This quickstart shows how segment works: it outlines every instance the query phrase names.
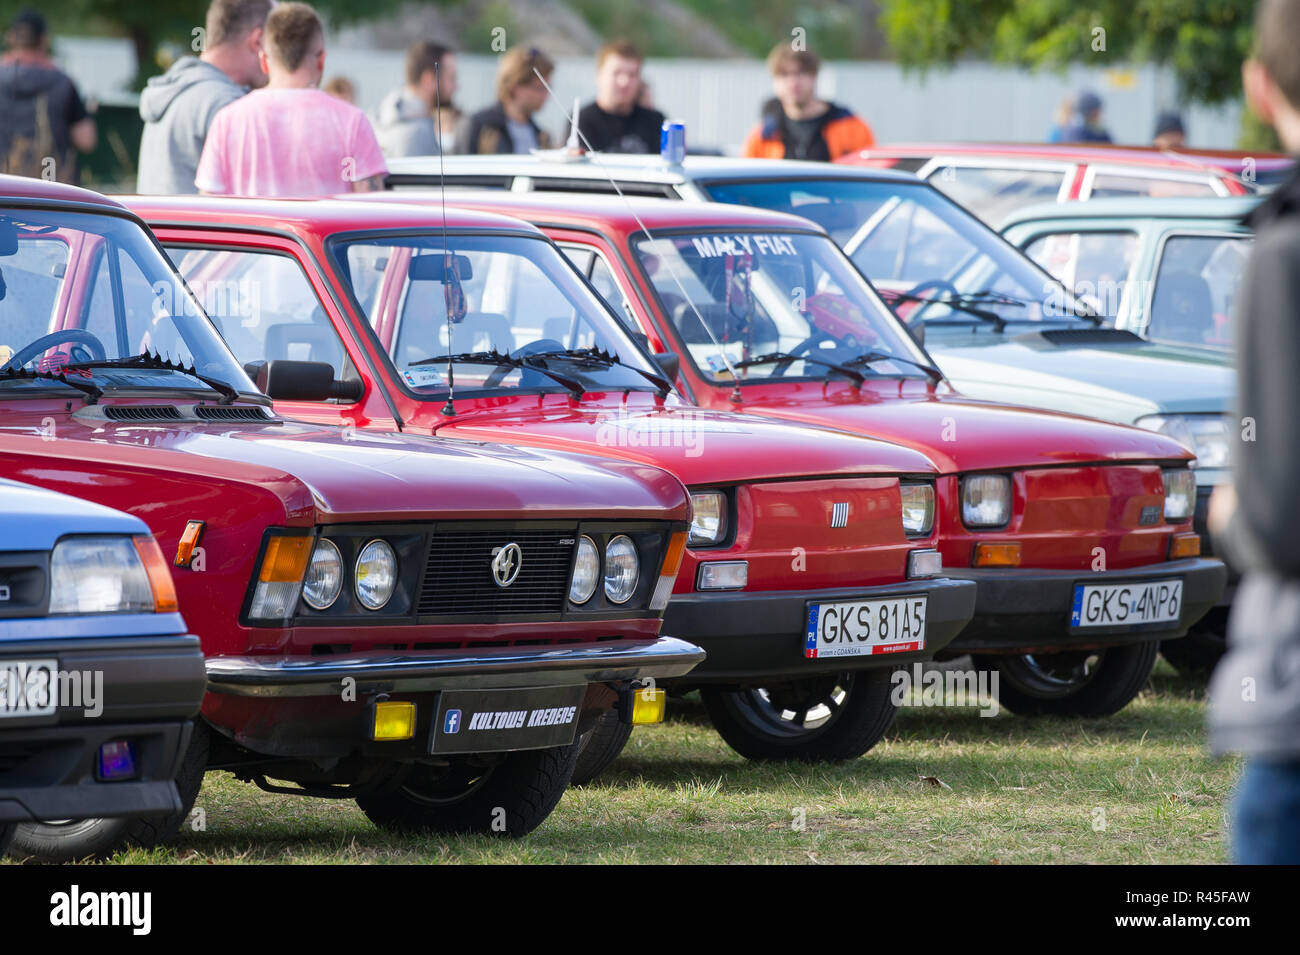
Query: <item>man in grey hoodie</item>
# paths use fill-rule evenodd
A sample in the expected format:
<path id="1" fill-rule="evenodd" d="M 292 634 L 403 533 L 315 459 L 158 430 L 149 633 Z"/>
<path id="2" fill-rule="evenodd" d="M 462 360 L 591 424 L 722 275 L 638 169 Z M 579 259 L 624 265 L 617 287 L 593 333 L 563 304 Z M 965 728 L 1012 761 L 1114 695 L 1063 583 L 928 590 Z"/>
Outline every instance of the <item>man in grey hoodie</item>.
<path id="1" fill-rule="evenodd" d="M 407 84 L 386 94 L 376 113 L 374 126 L 382 150 L 387 157 L 437 155 L 439 150 L 439 131 L 435 123 L 435 113 L 440 106 L 443 122 L 442 147 L 451 153 L 451 138 L 445 130 L 455 127 L 452 115 L 457 110 L 451 101 L 457 89 L 456 55 L 449 46 L 430 41 L 417 41 L 408 49 L 405 68 Z"/>
<path id="2" fill-rule="evenodd" d="M 259 61 L 264 23 L 272 7 L 272 0 L 213 0 L 207 11 L 204 31 L 197 44 L 201 55 L 179 58 L 164 75 L 152 78 L 141 93 L 139 112 L 145 123 L 141 141 L 136 190 L 142 194 L 196 194 L 195 174 L 211 121 L 218 110 L 243 96 L 250 88 L 260 88 L 268 82 Z"/>
<path id="3" fill-rule="evenodd" d="M 1300 471 L 1300 329 L 1300 172 L 1295 172 L 1249 214 L 1257 236 L 1242 284 L 1236 335 L 1241 440 L 1234 443 L 1233 484 L 1217 487 L 1210 503 L 1209 526 L 1221 551 L 1246 572 L 1235 595 L 1228 627 L 1228 651 L 1216 669 L 1210 686 L 1210 732 L 1213 751 L 1245 753 L 1247 760 L 1232 807 L 1232 846 L 1234 862 L 1250 864 L 1300 864 L 1300 534 L 1300 494 L 1296 494 Z M 1256 13 L 1255 56 L 1243 65 L 1243 85 L 1250 107 L 1275 130 L 1287 153 L 1300 155 L 1300 61 L 1294 54 L 1300 43 L 1300 0 L 1261 0 Z"/>

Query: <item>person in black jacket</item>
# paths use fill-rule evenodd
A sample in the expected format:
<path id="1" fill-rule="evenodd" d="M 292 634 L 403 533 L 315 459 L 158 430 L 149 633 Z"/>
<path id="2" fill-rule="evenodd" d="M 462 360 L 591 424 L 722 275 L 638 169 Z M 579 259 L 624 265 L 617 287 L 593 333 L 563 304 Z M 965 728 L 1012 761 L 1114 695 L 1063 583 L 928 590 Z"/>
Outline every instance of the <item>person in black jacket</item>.
<path id="1" fill-rule="evenodd" d="M 542 79 L 548 82 L 554 70 L 554 62 L 538 49 L 515 47 L 502 54 L 497 77 L 497 103 L 469 117 L 456 137 L 456 152 L 464 154 L 527 154 L 533 149 L 547 149 L 552 145 L 549 136 L 533 121 L 533 115 L 545 105 L 549 93 Z"/>
<path id="2" fill-rule="evenodd" d="M 1236 332 L 1238 439 L 1233 441 L 1233 483 L 1216 488 L 1210 502 L 1209 525 L 1218 549 L 1246 572 L 1234 598 L 1228 626 L 1228 651 L 1215 670 L 1210 689 L 1210 732 L 1213 751 L 1246 753 L 1247 761 L 1233 804 L 1232 849 L 1237 863 L 1300 864 L 1300 533 L 1300 343 L 1300 171 L 1295 173 L 1253 211 L 1249 219 L 1258 234 L 1243 280 Z M 1300 0 L 1261 0 L 1256 13 L 1256 56 L 1243 66 L 1243 84 L 1250 107 L 1274 128 L 1288 153 L 1300 154 L 1300 31 Z"/>
<path id="3" fill-rule="evenodd" d="M 638 48 L 630 42 L 618 40 L 606 44 L 597 56 L 597 93 L 595 101 L 584 106 L 578 113 L 579 143 L 595 151 L 617 153 L 655 153 L 659 151 L 661 130 L 666 116 L 657 110 L 639 105 L 643 84 L 641 73 L 643 58 Z M 570 131 L 567 127 L 563 138 L 567 139 Z"/>

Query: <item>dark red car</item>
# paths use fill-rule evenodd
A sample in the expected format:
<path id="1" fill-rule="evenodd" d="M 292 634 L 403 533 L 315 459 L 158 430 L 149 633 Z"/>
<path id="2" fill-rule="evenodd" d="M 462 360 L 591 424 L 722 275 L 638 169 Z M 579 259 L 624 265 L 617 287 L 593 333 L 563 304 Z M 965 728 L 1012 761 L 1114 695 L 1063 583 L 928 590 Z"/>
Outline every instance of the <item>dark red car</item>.
<path id="1" fill-rule="evenodd" d="M 1144 686 L 1161 642 L 1182 635 L 1212 607 L 1225 586 L 1225 570 L 1218 560 L 1198 557 L 1200 541 L 1192 526 L 1196 491 L 1185 448 L 1168 437 L 1127 426 L 967 398 L 953 389 L 830 238 L 805 218 L 737 206 L 595 196 L 492 193 L 452 194 L 457 205 L 518 215 L 541 226 L 632 329 L 644 335 L 653 351 L 669 351 L 680 358 L 679 387 L 694 403 L 882 438 L 923 452 L 938 465 L 936 520 L 945 573 L 979 583 L 976 617 L 943 654 L 974 653 L 978 664 L 1000 670 L 1000 700 L 1018 713 L 1050 712 L 1096 716 L 1117 712 Z M 413 202 L 412 193 L 397 193 L 386 200 Z"/>
<path id="2" fill-rule="evenodd" d="M 689 501 L 679 480 L 651 466 L 471 441 L 384 434 L 284 420 L 248 378 L 142 223 L 118 204 L 86 191 L 32 180 L 0 178 L 0 466 L 5 476 L 131 512 L 149 524 L 171 566 L 179 602 L 206 655 L 208 691 L 179 782 L 184 809 L 159 818 L 153 839 L 165 837 L 188 813 L 206 768 L 221 768 L 270 791 L 353 798 L 374 822 L 388 827 L 523 834 L 541 822 L 561 797 L 577 757 L 576 738 L 616 705 L 629 720 L 656 696 L 638 691 L 640 681 L 682 676 L 703 657 L 698 647 L 657 634 L 687 536 Z M 385 414 L 385 399 L 353 381 L 339 384 L 335 403 Z M 87 826 L 66 852 L 78 856 L 112 849 L 103 829 Z M 286 386 L 312 387 L 291 374 Z"/>
<path id="3" fill-rule="evenodd" d="M 973 586 L 941 577 L 934 528 L 933 464 L 917 451 L 848 434 L 682 405 L 669 379 L 539 230 L 515 219 L 453 210 L 442 213 L 413 204 L 347 201 L 281 202 L 152 197 L 131 199 L 200 295 L 248 281 L 261 290 L 260 312 L 243 320 L 235 309 L 213 309 L 235 354 L 255 367 L 281 413 L 291 417 L 587 452 L 667 468 L 690 488 L 695 508 L 691 536 L 665 620 L 665 631 L 704 647 L 709 657 L 674 689 L 699 687 L 715 725 L 736 751 L 753 758 L 837 759 L 860 756 L 884 733 L 894 714 L 890 676 L 896 666 L 940 651 L 969 620 Z M 284 392 L 275 383 L 286 358 L 322 362 L 323 387 L 315 394 Z M 590 743 L 576 778 L 589 778 L 622 748 L 627 729 L 609 725 L 609 734 Z M 359 385 L 349 397 L 328 397 L 335 381 Z"/>

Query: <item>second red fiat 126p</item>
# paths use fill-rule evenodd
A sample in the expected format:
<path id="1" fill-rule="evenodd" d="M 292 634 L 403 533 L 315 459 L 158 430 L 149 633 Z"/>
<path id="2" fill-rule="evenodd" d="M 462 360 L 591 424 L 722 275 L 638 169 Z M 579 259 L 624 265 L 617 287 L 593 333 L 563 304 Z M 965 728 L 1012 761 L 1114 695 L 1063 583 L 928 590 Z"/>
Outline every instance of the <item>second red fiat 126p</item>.
<path id="1" fill-rule="evenodd" d="M 456 193 L 457 204 L 516 215 L 541 225 L 616 310 L 658 350 L 679 356 L 681 389 L 698 403 L 879 437 L 923 451 L 938 465 L 937 520 L 946 573 L 980 585 L 975 618 L 944 653 L 972 653 L 979 667 L 998 669 L 1000 702 L 1019 714 L 1108 715 L 1125 706 L 1145 684 L 1162 642 L 1183 636 L 1218 600 L 1227 578 L 1221 561 L 1198 557 L 1200 541 L 1192 526 L 1196 490 L 1187 451 L 1172 439 L 1137 428 L 967 398 L 954 390 L 825 232 L 801 217 L 728 205 L 546 194 Z"/>
<path id="2" fill-rule="evenodd" d="M 897 666 L 941 651 L 971 617 L 974 586 L 942 577 L 934 525 L 933 465 L 921 452 L 851 434 L 684 406 L 667 376 L 539 230 L 516 219 L 446 210 L 385 203 L 350 201 L 291 202 L 144 198 L 128 200 L 143 214 L 197 292 L 254 283 L 260 291 L 260 320 L 242 318 L 228 303 L 219 320 L 227 340 L 289 417 L 590 452 L 664 467 L 689 486 L 695 511 L 689 540 L 664 629 L 707 650 L 706 661 L 672 688 L 699 687 L 713 723 L 731 746 L 750 758 L 844 759 L 862 755 L 884 734 L 895 714 L 890 678 Z M 588 743 L 575 778 L 589 779 L 619 753 L 631 728 L 610 719 Z M 281 388 L 281 370 L 304 358 L 322 375 L 314 391 Z"/>
<path id="3" fill-rule="evenodd" d="M 73 187 L 0 176 L 0 472 L 15 479 L 128 511 L 146 522 L 167 557 L 180 607 L 205 652 L 208 691 L 177 781 L 182 805 L 133 830 L 132 840 L 149 845 L 174 832 L 190 811 L 206 768 L 226 770 L 267 790 L 355 800 L 373 821 L 388 828 L 522 835 L 544 821 L 567 787 L 583 733 L 616 706 L 632 719 L 663 702 L 639 682 L 685 675 L 703 656 L 698 647 L 658 633 L 687 533 L 690 510 L 685 488 L 672 474 L 644 465 L 490 443 L 383 434 L 285 421 L 247 377 L 143 224 L 114 201 Z M 52 803 L 16 833 L 17 853 L 69 858 L 110 853 L 127 835 L 116 820 L 69 820 L 66 803 Z M 85 551 L 87 605 L 111 599 L 115 584 L 108 557 Z M 286 306 L 268 291 L 260 305 L 269 315 Z"/>

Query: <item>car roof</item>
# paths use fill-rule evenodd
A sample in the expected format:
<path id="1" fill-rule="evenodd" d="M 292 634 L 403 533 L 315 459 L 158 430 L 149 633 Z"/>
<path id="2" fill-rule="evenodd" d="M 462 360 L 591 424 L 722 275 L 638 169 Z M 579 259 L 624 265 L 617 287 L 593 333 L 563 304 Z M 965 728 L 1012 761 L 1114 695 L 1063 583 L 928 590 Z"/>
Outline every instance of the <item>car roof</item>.
<path id="1" fill-rule="evenodd" d="M 0 175 L 0 203 L 7 199 L 36 200 L 80 203 L 103 206 L 114 211 L 122 211 L 122 206 L 113 200 L 90 190 L 62 183 L 27 177 L 7 175 Z"/>
<path id="2" fill-rule="evenodd" d="M 676 184 L 695 179 L 735 179 L 868 178 L 884 180 L 915 181 L 913 174 L 898 171 L 800 161 L 710 156 L 689 156 L 680 164 L 671 164 L 656 155 L 602 154 L 597 157 L 585 156 L 570 160 L 538 155 L 464 156 L 394 158 L 388 161 L 390 175 L 414 174 L 427 175 L 445 171 L 450 174 L 466 174 L 563 178 L 604 179 L 611 175 L 615 178 L 657 183 Z"/>
<path id="3" fill-rule="evenodd" d="M 1281 153 L 1252 152 L 1220 149 L 1162 150 L 1152 146 L 1121 145 L 1096 143 L 1085 144 L 1002 142 L 933 142 L 929 143 L 898 143 L 868 148 L 855 155 L 865 158 L 888 156 L 935 155 L 947 153 L 973 155 L 1017 155 L 1026 157 L 1057 158 L 1088 162 L 1129 162 L 1193 168 L 1209 165 L 1221 171 L 1230 162 L 1251 158 L 1258 164 L 1280 166 L 1295 163 L 1293 158 Z"/>
<path id="4" fill-rule="evenodd" d="M 540 224 L 585 227 L 603 231 L 611 227 L 628 233 L 640 230 L 638 220 L 652 231 L 686 228 L 729 228 L 788 230 L 823 233 L 821 227 L 801 216 L 751 207 L 717 203 L 689 203 L 663 198 L 623 197 L 609 194 L 517 193 L 498 190 L 457 190 L 447 194 L 449 207 L 470 207 L 480 210 L 497 211 Z M 435 189 L 371 194 L 388 202 L 437 203 L 440 195 Z"/>
<path id="5" fill-rule="evenodd" d="M 143 218 L 154 223 L 219 225 L 232 228 L 247 227 L 277 231 L 312 233 L 323 236 L 340 232 L 370 229 L 426 229 L 431 226 L 443 227 L 442 214 L 432 215 L 425 206 L 407 206 L 396 203 L 363 202 L 350 198 L 292 199 L 239 198 L 204 196 L 122 196 L 125 204 Z M 449 205 L 446 214 L 446 225 L 448 229 L 509 231 L 539 236 L 541 231 L 519 219 L 490 213 L 458 210 Z"/>
<path id="6" fill-rule="evenodd" d="M 998 228 L 1002 231 L 1021 222 L 1048 220 L 1106 218 L 1199 219 L 1220 219 L 1236 223 L 1252 211 L 1263 199 L 1258 196 L 1241 197 L 1180 197 L 1176 198 L 1122 197 L 1081 200 L 1053 203 L 1038 203 L 1013 212 L 1003 219 Z"/>

